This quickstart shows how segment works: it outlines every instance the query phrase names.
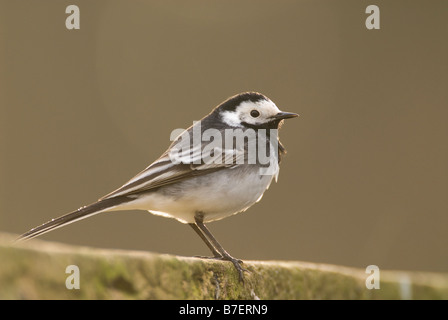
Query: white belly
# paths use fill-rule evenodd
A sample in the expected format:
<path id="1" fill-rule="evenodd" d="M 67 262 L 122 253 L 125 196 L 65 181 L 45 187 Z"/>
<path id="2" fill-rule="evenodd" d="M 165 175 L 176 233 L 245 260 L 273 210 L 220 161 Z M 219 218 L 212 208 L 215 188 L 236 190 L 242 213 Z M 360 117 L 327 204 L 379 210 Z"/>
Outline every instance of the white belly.
<path id="1" fill-rule="evenodd" d="M 260 175 L 258 168 L 251 166 L 242 166 L 232 169 L 228 169 L 187 180 L 160 188 L 155 192 L 148 193 L 129 203 L 120 209 L 144 209 L 158 215 L 174 218 L 183 223 L 194 223 L 195 215 L 199 213 L 203 214 L 204 222 L 209 222 L 221 219 L 234 214 L 244 211 L 261 199 L 264 192 L 269 186 L 274 175 Z"/>

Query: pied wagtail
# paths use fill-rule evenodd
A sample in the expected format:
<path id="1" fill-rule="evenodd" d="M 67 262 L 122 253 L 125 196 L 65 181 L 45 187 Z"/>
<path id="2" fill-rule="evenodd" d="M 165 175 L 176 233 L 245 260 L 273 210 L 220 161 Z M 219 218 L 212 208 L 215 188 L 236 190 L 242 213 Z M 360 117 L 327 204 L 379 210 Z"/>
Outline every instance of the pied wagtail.
<path id="1" fill-rule="evenodd" d="M 239 278 L 243 282 L 243 271 L 247 271 L 241 266 L 242 261 L 234 258 L 220 245 L 210 232 L 205 223 L 218 220 L 246 210 L 261 199 L 274 177 L 277 178 L 281 156 L 286 151 L 276 136 L 272 139 L 272 132 L 276 133 L 284 119 L 298 117 L 297 113 L 281 112 L 274 103 L 264 95 L 254 92 L 246 92 L 231 97 L 212 110 L 209 114 L 179 135 L 162 156 L 118 189 L 101 198 L 95 203 L 82 207 L 77 210 L 47 222 L 21 235 L 17 240 L 30 239 L 82 219 L 104 212 L 123 210 L 146 210 L 154 214 L 174 218 L 183 223 L 189 224 L 211 250 L 213 258 L 232 262 L 239 274 Z M 201 139 L 183 139 L 198 130 L 203 135 L 207 129 L 214 129 L 223 135 L 227 129 L 239 130 L 243 135 L 251 129 L 256 135 L 244 135 L 243 145 L 239 147 L 232 143 L 231 150 L 225 148 L 229 144 L 215 142 L 215 146 L 211 152 L 215 161 L 205 161 L 202 154 L 207 144 Z M 269 165 L 261 162 L 258 156 L 250 163 L 250 142 L 253 138 L 257 140 L 257 146 L 265 146 L 270 157 Z M 186 140 L 189 148 L 184 148 Z"/>

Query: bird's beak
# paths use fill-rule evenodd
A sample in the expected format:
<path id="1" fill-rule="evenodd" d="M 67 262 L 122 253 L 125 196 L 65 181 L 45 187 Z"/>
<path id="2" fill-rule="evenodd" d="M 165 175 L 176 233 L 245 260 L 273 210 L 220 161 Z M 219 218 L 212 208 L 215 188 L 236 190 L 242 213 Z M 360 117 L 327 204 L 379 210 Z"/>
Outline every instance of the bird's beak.
<path id="1" fill-rule="evenodd" d="M 280 112 L 278 113 L 272 117 L 273 119 L 278 120 L 293 118 L 298 117 L 299 115 L 295 113 L 285 112 Z"/>

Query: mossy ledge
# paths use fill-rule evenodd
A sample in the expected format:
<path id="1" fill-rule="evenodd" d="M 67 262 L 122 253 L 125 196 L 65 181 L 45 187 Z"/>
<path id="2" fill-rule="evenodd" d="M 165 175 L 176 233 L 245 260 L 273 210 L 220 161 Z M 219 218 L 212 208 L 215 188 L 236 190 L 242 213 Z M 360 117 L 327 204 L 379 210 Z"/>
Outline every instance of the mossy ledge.
<path id="1" fill-rule="evenodd" d="M 300 262 L 272 261 L 245 261 L 245 267 L 251 271 L 246 274 L 245 283 L 239 282 L 238 276 L 231 263 L 145 252 L 100 249 L 65 245 L 39 240 L 35 240 L 22 244 L 10 244 L 16 235 L 0 233 L 0 299 L 404 299 L 448 299 L 448 274 L 395 271 L 380 271 L 380 289 L 367 290 L 365 283 L 367 275 L 365 270 L 338 266 Z M 67 290 L 65 282 L 70 275 L 65 272 L 68 265 L 75 265 L 79 267 L 80 275 L 80 289 Z"/>

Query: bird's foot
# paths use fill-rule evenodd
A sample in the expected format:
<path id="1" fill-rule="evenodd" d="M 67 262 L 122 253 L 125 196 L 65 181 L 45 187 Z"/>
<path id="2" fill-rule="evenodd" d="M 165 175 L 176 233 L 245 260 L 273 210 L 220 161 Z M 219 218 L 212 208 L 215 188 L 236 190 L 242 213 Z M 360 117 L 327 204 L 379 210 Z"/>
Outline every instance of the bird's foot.
<path id="1" fill-rule="evenodd" d="M 242 267 L 243 261 L 239 259 L 236 259 L 230 256 L 230 255 L 222 258 L 224 259 L 221 260 L 224 260 L 232 262 L 237 271 L 239 275 L 239 280 L 240 282 L 244 282 L 244 272 L 248 272 L 250 271 Z"/>
<path id="2" fill-rule="evenodd" d="M 244 283 L 244 272 L 250 272 L 250 271 L 242 267 L 243 261 L 239 259 L 234 258 L 228 254 L 227 254 L 223 256 L 222 255 L 208 256 L 193 256 L 196 258 L 215 260 L 225 261 L 229 261 L 233 264 L 239 275 L 239 280 Z"/>

